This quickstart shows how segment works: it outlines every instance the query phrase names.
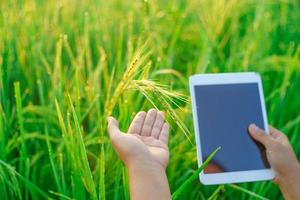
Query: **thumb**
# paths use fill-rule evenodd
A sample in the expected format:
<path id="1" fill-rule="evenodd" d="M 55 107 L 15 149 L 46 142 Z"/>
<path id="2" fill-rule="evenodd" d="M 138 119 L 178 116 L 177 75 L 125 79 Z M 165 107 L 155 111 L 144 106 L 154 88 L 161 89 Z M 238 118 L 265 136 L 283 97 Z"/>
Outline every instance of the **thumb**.
<path id="1" fill-rule="evenodd" d="M 249 132 L 252 137 L 253 138 L 257 141 L 261 143 L 262 143 L 266 148 L 271 140 L 270 136 L 263 130 L 258 127 L 254 124 L 251 124 L 248 128 Z"/>
<path id="2" fill-rule="evenodd" d="M 111 139 L 115 138 L 120 132 L 118 122 L 115 118 L 111 117 L 109 117 L 107 118 L 108 124 L 108 132 L 110 136 Z"/>

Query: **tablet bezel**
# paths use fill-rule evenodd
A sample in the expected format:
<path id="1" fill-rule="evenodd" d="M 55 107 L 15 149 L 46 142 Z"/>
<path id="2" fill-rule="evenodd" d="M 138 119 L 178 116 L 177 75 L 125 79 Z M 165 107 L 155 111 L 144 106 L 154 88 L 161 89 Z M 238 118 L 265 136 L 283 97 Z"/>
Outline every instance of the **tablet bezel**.
<path id="1" fill-rule="evenodd" d="M 264 98 L 262 85 L 261 78 L 259 74 L 254 72 L 244 72 L 240 73 L 231 73 L 209 74 L 204 74 L 194 75 L 189 78 L 190 91 L 192 103 L 192 107 L 194 124 L 195 135 L 197 148 L 198 166 L 200 167 L 203 163 L 201 150 L 200 131 L 198 125 L 198 118 L 196 110 L 195 91 L 194 86 L 199 85 L 216 85 L 229 84 L 252 83 L 257 83 L 258 85 L 260 99 L 265 129 L 266 133 L 269 134 L 268 124 Z M 202 171 L 199 176 L 202 183 L 206 185 L 232 183 L 247 182 L 268 180 L 272 179 L 276 176 L 274 172 L 271 168 L 269 169 L 252 170 L 244 171 L 230 172 L 226 172 L 214 173 L 206 174 Z"/>

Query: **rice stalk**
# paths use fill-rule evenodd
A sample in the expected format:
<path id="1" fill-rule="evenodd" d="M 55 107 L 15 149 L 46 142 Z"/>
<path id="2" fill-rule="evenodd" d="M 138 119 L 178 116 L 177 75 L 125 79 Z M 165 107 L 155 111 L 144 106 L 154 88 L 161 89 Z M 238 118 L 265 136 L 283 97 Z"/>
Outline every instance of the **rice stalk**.
<path id="1" fill-rule="evenodd" d="M 224 193 L 225 192 L 225 188 L 224 185 L 222 185 L 218 186 L 218 187 L 212 194 L 208 199 L 209 200 L 213 200 L 218 199 L 218 195 L 219 197 L 220 193 Z"/>
<path id="2" fill-rule="evenodd" d="M 44 191 L 49 198 L 64 199 L 63 195 L 73 199 L 90 199 L 94 196 L 88 191 L 89 185 L 85 177 L 86 171 L 81 153 L 80 140 L 67 94 L 70 94 L 79 123 L 96 191 L 97 198 L 116 199 L 129 199 L 128 184 L 121 161 L 117 161 L 106 130 L 106 114 L 111 113 L 119 116 L 121 129 L 125 128 L 138 110 L 153 106 L 167 112 L 167 119 L 172 127 L 169 148 L 172 153 L 168 173 L 169 182 L 172 193 L 185 181 L 190 172 L 186 170 L 197 164 L 196 151 L 192 134 L 189 141 L 183 133 L 193 130 L 189 98 L 183 95 L 183 99 L 173 94 L 180 91 L 184 94 L 188 94 L 187 79 L 191 74 L 246 71 L 257 71 L 262 75 L 269 120 L 276 127 L 282 130 L 288 136 L 297 156 L 299 157 L 299 109 L 300 103 L 299 37 L 300 7 L 298 1 L 211 0 L 171 1 L 167 3 L 157 0 L 144 2 L 131 0 L 95 1 L 43 1 L 32 0 L 28 1 L 0 1 L 0 139 L 0 147 L 1 160 L 9 165 L 25 178 Z M 0 164 L 0 192 L 2 199 L 47 199 Z M 243 188 L 270 199 L 282 198 L 280 190 L 270 182 L 243 184 Z M 180 195 L 180 199 L 206 199 L 217 192 L 214 188 L 203 186 L 197 181 Z M 214 196 L 218 198 L 242 199 L 255 198 L 244 192 L 225 185 L 226 194 Z M 138 59 L 133 68 L 136 73 L 128 72 L 127 80 L 122 80 L 124 74 L 136 58 Z M 14 82 L 20 82 L 20 93 L 17 104 L 15 96 Z M 21 161 L 22 143 L 26 146 L 27 156 Z M 20 121 L 23 125 L 24 137 L 21 137 Z M 143 51 L 144 38 L 150 39 Z"/>
<path id="3" fill-rule="evenodd" d="M 29 170 L 29 163 L 26 145 L 25 134 L 24 124 L 23 113 L 22 102 L 20 88 L 20 84 L 19 82 L 15 82 L 14 84 L 15 98 L 16 102 L 17 116 L 20 134 L 21 142 L 21 146 L 19 162 L 19 168 L 20 173 L 25 174 L 25 175 L 27 179 L 29 175 L 27 174 Z M 28 191 L 26 187 L 25 190 L 25 196 L 28 197 Z"/>
<path id="4" fill-rule="evenodd" d="M 81 167 L 82 163 L 81 163 L 79 158 L 81 158 L 79 155 L 78 151 L 79 151 L 75 144 L 75 140 L 72 127 L 71 128 L 70 119 L 70 115 L 68 112 L 67 117 L 67 126 L 66 126 L 57 100 L 55 100 L 55 105 L 57 113 L 58 120 L 62 134 L 63 140 L 66 150 L 67 155 L 70 163 L 71 177 L 71 186 L 73 197 L 77 199 L 86 199 L 85 190 L 84 191 L 85 186 L 81 179 L 82 175 Z M 63 170 L 63 164 L 61 159 L 61 170 Z M 60 172 L 63 173 L 63 171 Z"/>
<path id="5" fill-rule="evenodd" d="M 105 200 L 105 155 L 104 144 L 101 144 L 100 155 L 100 160 L 99 158 L 100 166 L 100 171 L 99 188 L 99 199 L 104 200 Z"/>
<path id="6" fill-rule="evenodd" d="M 0 191 L 2 195 L 3 193 L 3 198 L 6 200 L 8 200 L 13 198 L 17 199 L 21 199 L 22 194 L 20 190 L 20 185 L 17 179 L 16 175 L 9 170 L 2 166 L 0 166 L 0 186 L 1 184 Z"/>
<path id="7" fill-rule="evenodd" d="M 50 163 L 54 178 L 56 185 L 57 188 L 59 192 L 63 192 L 61 187 L 58 174 L 56 168 L 54 158 L 55 157 L 54 155 L 52 146 L 50 142 L 49 131 L 46 121 L 44 124 L 44 131 L 46 135 L 46 141 Z M 41 104 L 44 106 L 45 104 L 45 100 L 43 96 L 44 93 L 43 88 L 41 85 L 41 83 L 39 79 L 37 83 L 38 85 L 38 87 Z M 48 115 L 50 114 L 48 113 L 47 113 Z"/>
<path id="8" fill-rule="evenodd" d="M 172 104 L 176 106 L 177 108 L 181 109 L 181 107 L 174 101 L 171 99 L 175 99 L 188 103 L 187 97 L 177 92 L 172 92 L 167 89 L 165 85 L 155 83 L 155 82 L 148 80 L 133 80 L 131 83 L 130 87 L 128 89 L 140 91 L 148 100 L 154 107 L 158 109 L 155 102 L 159 101 L 162 106 L 174 121 L 178 127 L 182 130 L 184 134 L 192 145 L 193 143 L 191 140 L 191 134 L 187 127 L 174 110 L 172 106 Z M 154 94 L 154 97 L 151 97 L 151 94 Z"/>
<path id="9" fill-rule="evenodd" d="M 19 191 L 18 182 L 15 177 L 19 178 L 24 184 L 25 187 L 29 189 L 31 189 L 36 192 L 42 197 L 46 199 L 50 199 L 47 193 L 46 193 L 36 185 L 29 180 L 25 177 L 24 177 L 20 174 L 11 166 L 5 162 L 1 160 L 0 161 L 1 168 L 4 167 L 8 172 L 11 176 L 10 176 L 12 179 L 12 184 L 10 188 L 12 189 L 16 189 L 18 191 L 15 191 L 19 197 L 19 199 L 23 199 L 21 197 L 21 192 Z M 16 186 L 18 187 L 15 187 Z"/>
<path id="10" fill-rule="evenodd" d="M 257 194 L 256 193 L 246 189 L 234 184 L 227 184 L 229 185 L 225 185 L 229 187 L 245 193 L 251 196 L 261 200 L 268 200 L 268 198 L 266 198 Z"/>
<path id="11" fill-rule="evenodd" d="M 74 121 L 77 134 L 77 139 L 79 143 L 79 152 L 80 154 L 78 155 L 82 162 L 83 173 L 84 176 L 82 177 L 86 184 L 88 192 L 90 192 L 92 196 L 93 199 L 97 199 L 96 189 L 93 178 L 92 174 L 87 157 L 87 153 L 84 142 L 83 138 L 83 134 L 79 123 L 79 120 L 76 113 L 71 99 L 69 95 L 69 100 L 73 118 Z"/>
<path id="12" fill-rule="evenodd" d="M 199 178 L 199 175 L 203 169 L 207 166 L 216 153 L 222 148 L 220 147 L 219 147 L 213 151 L 203 163 L 186 181 L 172 194 L 172 199 L 178 199 L 184 192 L 187 188 L 188 187 L 192 184 L 192 182 Z"/>
<path id="13" fill-rule="evenodd" d="M 61 65 L 62 49 L 63 42 L 62 37 L 62 35 L 56 43 L 56 52 L 55 56 L 54 67 L 51 78 L 52 80 L 52 87 L 56 89 L 54 92 L 61 98 L 62 94 L 63 87 L 62 89 L 63 81 L 63 73 Z"/>
<path id="14" fill-rule="evenodd" d="M 126 200 L 130 200 L 129 187 L 129 183 L 128 172 L 124 166 L 122 166 L 122 177 L 123 183 L 122 181 L 123 185 L 123 193 L 124 193 L 123 195 L 125 199 Z"/>
<path id="15" fill-rule="evenodd" d="M 60 193 L 56 192 L 50 190 L 49 193 L 54 195 L 58 197 L 60 197 L 60 199 L 74 200 L 76 200 L 72 198 Z"/>
<path id="16" fill-rule="evenodd" d="M 3 116 L 2 104 L 0 104 L 0 159 L 2 160 L 6 160 L 6 148 L 5 150 L 6 143 L 6 139 L 4 130 L 3 119 L 2 114 Z"/>
<path id="17" fill-rule="evenodd" d="M 139 49 L 133 57 L 133 58 L 129 66 L 124 73 L 112 96 L 107 99 L 105 106 L 105 116 L 110 116 L 117 102 L 119 97 L 126 89 L 137 73 L 147 59 L 150 55 L 150 53 L 149 52 L 145 54 L 144 53 L 146 49 L 146 43 L 141 47 Z"/>

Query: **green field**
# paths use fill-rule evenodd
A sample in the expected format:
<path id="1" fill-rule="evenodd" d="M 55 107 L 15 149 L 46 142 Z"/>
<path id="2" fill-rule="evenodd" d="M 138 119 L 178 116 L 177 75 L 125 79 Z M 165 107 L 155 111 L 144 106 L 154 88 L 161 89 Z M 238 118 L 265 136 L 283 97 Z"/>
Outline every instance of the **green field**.
<path id="1" fill-rule="evenodd" d="M 167 172 L 172 194 L 198 169 L 192 117 L 188 86 L 189 75 L 200 73 L 256 71 L 262 75 L 269 122 L 285 132 L 288 136 L 298 157 L 300 153 L 300 0 L 175 0 L 171 1 L 161 0 L 89 0 L 85 1 L 65 0 L 58 1 L 28 0 L 2 0 L 0 4 L 0 191 L 1 199 L 129 199 L 129 193 L 126 169 L 112 148 L 106 129 L 106 116 L 113 115 L 119 120 L 122 130 L 126 131 L 135 113 L 141 110 L 146 110 L 154 106 L 167 112 L 167 119 L 171 126 L 170 140 L 169 144 L 171 156 Z M 202 186 L 198 179 L 179 192 L 179 199 L 283 199 L 277 186 L 270 182 L 262 182 L 215 186 Z"/>

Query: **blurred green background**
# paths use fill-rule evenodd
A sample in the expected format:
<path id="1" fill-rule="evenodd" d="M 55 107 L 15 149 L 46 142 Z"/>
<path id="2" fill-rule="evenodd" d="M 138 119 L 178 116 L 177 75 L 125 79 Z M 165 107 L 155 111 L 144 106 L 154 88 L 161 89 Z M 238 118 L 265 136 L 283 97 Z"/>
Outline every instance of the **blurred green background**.
<path id="1" fill-rule="evenodd" d="M 300 154 L 300 116 L 299 112 L 300 102 L 300 2 L 296 0 L 176 0 L 172 1 L 160 0 L 98 0 L 77 1 L 73 0 L 47 1 L 36 0 L 2 0 L 0 4 L 0 190 L 3 199 L 129 199 L 126 169 L 113 150 L 107 135 L 105 117 L 110 114 L 119 119 L 122 130 L 126 131 L 135 113 L 141 110 L 146 110 L 154 106 L 168 113 L 168 120 L 172 127 L 169 144 L 171 155 L 169 166 L 167 170 L 171 191 L 175 192 L 198 167 L 195 147 L 192 116 L 189 100 L 188 83 L 189 76 L 196 73 L 204 73 L 258 71 L 262 76 L 269 122 L 285 132 L 290 139 L 298 158 Z M 204 186 L 197 180 L 179 195 L 181 199 L 283 199 L 277 186 L 270 182 L 262 182 L 220 186 Z"/>

